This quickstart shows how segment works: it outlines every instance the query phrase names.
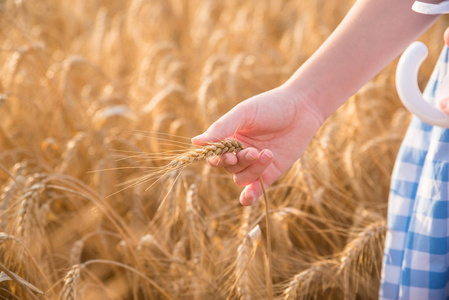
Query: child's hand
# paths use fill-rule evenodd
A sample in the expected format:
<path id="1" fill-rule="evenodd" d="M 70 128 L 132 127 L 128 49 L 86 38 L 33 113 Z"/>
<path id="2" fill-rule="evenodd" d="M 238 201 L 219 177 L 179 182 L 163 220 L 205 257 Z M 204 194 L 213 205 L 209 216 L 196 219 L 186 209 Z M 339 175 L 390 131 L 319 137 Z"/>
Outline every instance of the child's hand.
<path id="1" fill-rule="evenodd" d="M 192 142 L 197 145 L 203 145 L 207 143 L 228 138 L 234 138 L 242 142 L 247 148 L 236 154 L 229 153 L 209 160 L 210 165 L 216 167 L 224 167 L 228 172 L 233 173 L 235 183 L 245 187 L 240 196 L 240 202 L 244 205 L 251 205 L 263 193 L 258 179 L 261 175 L 265 185 L 269 186 L 289 168 L 302 154 L 312 138 L 324 120 L 320 113 L 311 106 L 306 104 L 306 99 L 301 99 L 300 95 L 287 86 L 283 86 L 251 98 L 239 104 L 209 127 L 206 132 L 193 138 Z"/>
<path id="2" fill-rule="evenodd" d="M 441 100 L 439 104 L 441 109 L 446 113 L 449 114 L 449 97 L 442 100 Z M 445 44 L 449 47 L 449 27 L 448 27 L 445 32 L 444 35 L 444 40 Z"/>

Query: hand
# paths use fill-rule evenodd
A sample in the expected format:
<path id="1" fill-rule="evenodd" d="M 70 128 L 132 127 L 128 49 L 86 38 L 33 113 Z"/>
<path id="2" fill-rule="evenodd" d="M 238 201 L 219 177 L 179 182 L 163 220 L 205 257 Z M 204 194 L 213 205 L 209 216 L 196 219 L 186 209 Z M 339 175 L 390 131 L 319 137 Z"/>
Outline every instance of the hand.
<path id="1" fill-rule="evenodd" d="M 214 167 L 223 167 L 229 172 L 234 174 L 234 182 L 240 186 L 245 187 L 240 196 L 240 202 L 244 205 L 252 205 L 258 197 L 262 195 L 262 189 L 258 179 L 260 175 L 265 185 L 269 186 L 289 168 L 303 153 L 315 133 L 322 123 L 324 118 L 316 111 L 289 86 L 282 86 L 275 89 L 253 97 L 239 104 L 209 127 L 206 132 L 192 139 L 192 143 L 196 145 L 204 145 L 208 143 L 229 138 L 234 138 L 241 142 L 247 148 L 236 154 L 229 153 L 209 160 L 209 164 Z"/>
<path id="2" fill-rule="evenodd" d="M 441 109 L 446 113 L 449 114 L 449 97 L 442 100 L 441 100 L 439 104 Z M 449 48 L 449 27 L 445 30 L 444 37 L 444 41 L 447 47 L 448 46 Z"/>

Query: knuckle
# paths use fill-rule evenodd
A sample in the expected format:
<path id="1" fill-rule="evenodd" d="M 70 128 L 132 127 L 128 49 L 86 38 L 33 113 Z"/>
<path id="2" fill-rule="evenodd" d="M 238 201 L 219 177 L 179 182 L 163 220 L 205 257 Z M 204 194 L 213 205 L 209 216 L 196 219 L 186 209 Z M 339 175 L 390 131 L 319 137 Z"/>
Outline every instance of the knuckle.
<path id="1" fill-rule="evenodd" d="M 258 168 L 252 168 L 248 170 L 248 171 L 250 175 L 253 179 L 253 181 L 256 179 L 261 175 L 262 171 L 260 167 Z"/>
<path id="2" fill-rule="evenodd" d="M 234 174 L 239 172 L 240 171 L 237 167 L 236 169 L 236 166 L 228 166 L 223 168 L 228 172 L 229 173 L 230 173 Z"/>
<path id="3" fill-rule="evenodd" d="M 247 181 L 242 176 L 238 174 L 234 174 L 233 178 L 235 183 L 236 183 L 238 186 L 243 187 L 247 185 Z"/>
<path id="4" fill-rule="evenodd" d="M 239 160 L 237 164 L 241 169 L 248 167 L 249 164 L 243 160 Z"/>
<path id="5" fill-rule="evenodd" d="M 209 159 L 207 160 L 208 164 L 212 167 L 218 167 L 219 162 L 220 161 L 215 158 L 211 158 L 213 159 Z"/>

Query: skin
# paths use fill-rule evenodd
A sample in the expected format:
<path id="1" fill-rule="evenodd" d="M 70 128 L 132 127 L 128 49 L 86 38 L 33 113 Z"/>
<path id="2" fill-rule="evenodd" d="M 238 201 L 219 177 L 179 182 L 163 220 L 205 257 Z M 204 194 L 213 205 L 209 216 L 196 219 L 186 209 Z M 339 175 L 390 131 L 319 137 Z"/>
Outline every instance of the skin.
<path id="1" fill-rule="evenodd" d="M 444 98 L 446 99 L 441 100 L 440 104 L 439 102 L 440 107 L 445 113 L 449 114 L 449 98 Z M 444 36 L 444 40 L 445 44 L 449 47 L 449 26 L 445 31 Z"/>
<path id="2" fill-rule="evenodd" d="M 244 205 L 252 205 L 263 192 L 257 177 L 261 176 L 266 186 L 270 185 L 289 168 L 300 157 L 323 122 L 340 106 L 404 50 L 411 42 L 415 40 L 436 20 L 437 16 L 431 16 L 415 13 L 411 9 L 414 0 L 358 0 L 338 27 L 321 47 L 296 71 L 286 83 L 279 87 L 246 100 L 240 103 L 214 123 L 202 134 L 192 139 L 193 144 L 200 145 L 227 138 L 235 138 L 242 142 L 247 148 L 237 154 L 227 154 L 222 157 L 209 160 L 211 166 L 224 168 L 234 175 L 234 182 L 244 188 L 240 196 L 240 202 Z M 440 1 L 426 1 L 436 3 Z"/>

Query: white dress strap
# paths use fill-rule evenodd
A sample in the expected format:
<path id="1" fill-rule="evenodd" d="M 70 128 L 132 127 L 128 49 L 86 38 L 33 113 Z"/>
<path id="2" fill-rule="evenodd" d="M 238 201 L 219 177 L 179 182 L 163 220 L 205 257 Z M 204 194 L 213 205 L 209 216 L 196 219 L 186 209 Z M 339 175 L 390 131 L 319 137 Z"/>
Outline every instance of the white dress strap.
<path id="1" fill-rule="evenodd" d="M 445 14 L 449 13 L 449 1 L 445 0 L 447 1 L 443 1 L 440 3 L 436 4 L 428 3 L 417 1 L 415 1 L 412 7 L 412 9 L 416 12 L 424 14 L 433 15 L 441 14 Z"/>

